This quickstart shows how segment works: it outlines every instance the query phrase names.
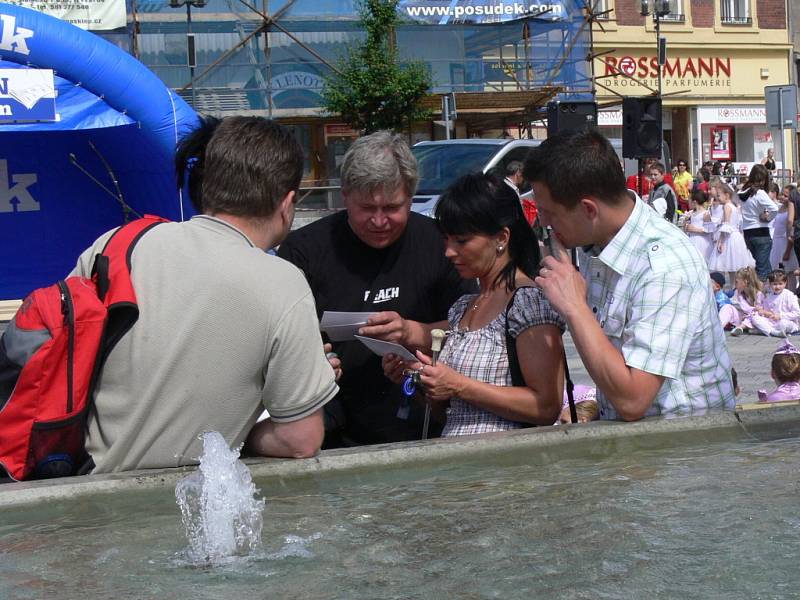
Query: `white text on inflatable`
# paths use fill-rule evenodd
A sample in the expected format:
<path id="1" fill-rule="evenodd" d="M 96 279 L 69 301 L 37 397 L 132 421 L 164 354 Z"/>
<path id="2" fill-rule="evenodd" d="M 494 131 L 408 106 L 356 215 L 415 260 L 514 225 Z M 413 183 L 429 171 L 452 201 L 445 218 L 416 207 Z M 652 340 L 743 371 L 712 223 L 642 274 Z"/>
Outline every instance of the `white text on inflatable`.
<path id="1" fill-rule="evenodd" d="M 6 159 L 0 159 L 0 213 L 21 212 L 40 211 L 40 205 L 32 196 L 27 188 L 37 182 L 37 175 L 33 173 L 10 174 L 10 178 Z"/>
<path id="2" fill-rule="evenodd" d="M 30 52 L 26 43 L 26 39 L 32 38 L 34 34 L 33 30 L 21 27 L 16 27 L 16 21 L 14 16 L 8 15 L 0 15 L 0 21 L 2 21 L 2 30 L 0 30 L 0 50 L 14 51 L 20 54 L 28 55 Z"/>

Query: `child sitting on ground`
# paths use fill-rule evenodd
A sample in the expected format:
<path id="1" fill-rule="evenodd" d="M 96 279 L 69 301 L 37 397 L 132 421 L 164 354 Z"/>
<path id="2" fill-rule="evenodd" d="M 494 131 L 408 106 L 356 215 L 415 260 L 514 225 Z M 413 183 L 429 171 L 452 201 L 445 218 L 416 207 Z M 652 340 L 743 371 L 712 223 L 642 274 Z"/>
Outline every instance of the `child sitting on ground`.
<path id="1" fill-rule="evenodd" d="M 759 402 L 775 402 L 791 400 L 800 400 L 800 350 L 786 340 L 773 355 L 771 376 L 778 387 L 768 394 L 765 390 L 758 390 Z"/>
<path id="2" fill-rule="evenodd" d="M 761 307 L 757 308 L 751 319 L 753 326 L 765 335 L 780 336 L 787 336 L 800 330 L 800 307 L 797 296 L 786 288 L 788 280 L 786 273 L 781 269 L 777 269 L 768 274 L 769 290 L 764 299 Z"/>
<path id="3" fill-rule="evenodd" d="M 731 304 L 731 299 L 723 289 L 725 282 L 725 278 L 722 273 L 715 271 L 710 273 L 711 284 L 718 310 L 719 311 L 722 307 L 722 306 Z"/>
<path id="4" fill-rule="evenodd" d="M 738 336 L 752 328 L 750 317 L 761 304 L 763 300 L 763 295 L 761 291 L 761 283 L 753 267 L 745 267 L 736 272 L 734 280 L 735 291 L 731 300 L 731 304 L 722 306 L 719 310 L 719 316 L 723 328 L 734 326 L 731 336 Z"/>

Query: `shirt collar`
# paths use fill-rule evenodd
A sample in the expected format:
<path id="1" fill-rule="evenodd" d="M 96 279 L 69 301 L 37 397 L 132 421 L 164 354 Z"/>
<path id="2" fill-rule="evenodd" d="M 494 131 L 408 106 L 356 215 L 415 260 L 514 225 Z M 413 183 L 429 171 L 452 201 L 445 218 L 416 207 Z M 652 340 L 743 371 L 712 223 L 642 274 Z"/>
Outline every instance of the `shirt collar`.
<path id="1" fill-rule="evenodd" d="M 199 223 L 208 226 L 209 229 L 235 237 L 243 238 L 246 243 L 252 247 L 256 247 L 247 235 L 233 225 L 223 219 L 222 219 L 208 215 L 196 215 L 192 217 L 191 221 Z"/>
<path id="2" fill-rule="evenodd" d="M 651 210 L 643 201 L 638 200 L 625 223 L 606 246 L 600 250 L 595 244 L 590 252 L 611 269 L 620 275 L 624 274 L 632 254 L 630 250 L 636 246 L 642 234 L 647 227 Z"/>

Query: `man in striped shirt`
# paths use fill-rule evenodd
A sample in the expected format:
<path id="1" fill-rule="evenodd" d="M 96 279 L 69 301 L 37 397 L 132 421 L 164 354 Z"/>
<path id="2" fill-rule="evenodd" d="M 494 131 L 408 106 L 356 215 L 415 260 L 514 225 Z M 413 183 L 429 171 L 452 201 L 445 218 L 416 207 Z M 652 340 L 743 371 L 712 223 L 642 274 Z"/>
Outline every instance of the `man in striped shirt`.
<path id="1" fill-rule="evenodd" d="M 566 257 L 546 257 L 537 282 L 554 308 L 564 317 L 584 365 L 597 386 L 601 418 L 634 420 L 653 415 L 678 416 L 702 414 L 711 409 L 733 409 L 735 400 L 731 378 L 731 362 L 716 310 L 705 262 L 685 235 L 640 201 L 631 201 L 617 156 L 608 141 L 596 131 L 554 135 L 533 151 L 526 162 L 525 176 L 532 183 L 542 222 L 551 226 L 557 239 L 567 248 L 583 247 L 587 254 L 580 275 Z"/>

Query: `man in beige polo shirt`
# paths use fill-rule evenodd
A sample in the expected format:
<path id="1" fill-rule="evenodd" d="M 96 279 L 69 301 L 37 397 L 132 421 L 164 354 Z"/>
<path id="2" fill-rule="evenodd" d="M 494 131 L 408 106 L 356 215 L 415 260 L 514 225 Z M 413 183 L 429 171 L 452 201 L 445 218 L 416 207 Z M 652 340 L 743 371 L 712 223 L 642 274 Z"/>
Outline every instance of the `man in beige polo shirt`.
<path id="1" fill-rule="evenodd" d="M 202 451 L 199 435 L 208 430 L 219 431 L 232 447 L 246 442 L 250 454 L 281 457 L 308 457 L 318 452 L 324 433 L 321 409 L 338 391 L 331 365 L 325 357 L 311 292 L 302 273 L 289 263 L 264 251 L 280 243 L 290 229 L 303 165 L 302 151 L 288 130 L 264 118 L 232 117 L 221 120 L 208 119 L 181 143 L 176 161 L 180 178 L 188 175 L 190 195 L 200 214 L 188 221 L 161 224 L 148 231 L 136 245 L 131 258 L 132 278 L 140 312 L 137 323 L 112 350 L 99 379 L 94 412 L 90 418 L 87 445 L 97 473 L 195 464 Z M 109 237 L 110 231 L 81 255 L 74 273 L 89 276 L 94 258 Z M 255 424 L 264 407 L 272 417 Z"/>

